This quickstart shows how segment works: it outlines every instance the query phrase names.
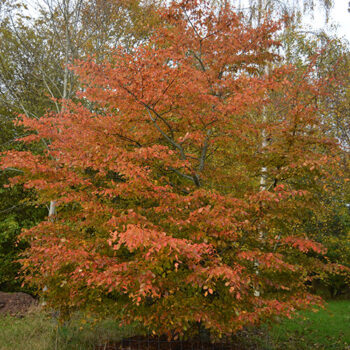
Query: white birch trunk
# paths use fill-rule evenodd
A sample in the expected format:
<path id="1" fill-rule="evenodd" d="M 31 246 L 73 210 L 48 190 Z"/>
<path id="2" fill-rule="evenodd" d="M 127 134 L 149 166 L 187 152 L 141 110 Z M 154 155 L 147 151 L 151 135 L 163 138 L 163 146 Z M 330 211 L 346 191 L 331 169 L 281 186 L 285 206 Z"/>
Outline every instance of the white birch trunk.
<path id="1" fill-rule="evenodd" d="M 267 177 L 267 167 L 263 166 L 261 167 L 260 184 L 260 191 L 265 191 L 267 187 L 266 179 Z M 262 145 L 261 143 L 262 152 L 264 152 L 264 149 L 267 147 L 268 143 L 266 135 L 266 131 L 264 128 L 262 131 Z M 262 242 L 264 236 L 264 232 L 260 229 L 259 234 L 259 238 Z M 254 296 L 258 297 L 260 296 L 260 292 L 258 288 L 257 287 L 254 291 Z M 254 264 L 256 268 L 256 273 L 258 276 L 259 272 L 259 263 L 256 261 Z M 266 119 L 266 115 L 264 107 L 263 109 L 263 120 L 265 123 Z"/>
<path id="2" fill-rule="evenodd" d="M 266 185 L 267 169 L 268 168 L 263 165 L 261 169 L 260 182 L 260 191 L 265 191 L 266 189 Z M 264 11 L 265 13 L 266 2 L 265 4 L 264 0 L 259 0 L 258 5 L 258 26 L 261 25 L 262 17 Z M 266 130 L 264 128 L 262 131 L 262 137 L 261 152 L 264 153 L 264 151 L 267 145 Z M 263 106 L 262 113 L 262 122 L 266 122 L 267 118 L 266 115 L 266 111 L 264 107 Z M 254 296 L 256 297 L 260 297 L 261 293 L 259 289 L 259 287 L 258 287 L 254 289 Z M 257 261 L 256 260 L 254 264 L 256 269 L 255 273 L 258 275 L 259 273 L 259 262 Z M 259 235 L 259 240 L 262 241 L 263 239 L 264 234 L 262 230 L 260 228 Z M 264 71 L 265 75 L 267 75 L 269 70 L 268 71 L 268 66 L 266 66 Z"/>
<path id="3" fill-rule="evenodd" d="M 52 201 L 50 202 L 49 213 L 49 217 L 51 217 L 55 215 L 56 213 L 56 201 Z"/>

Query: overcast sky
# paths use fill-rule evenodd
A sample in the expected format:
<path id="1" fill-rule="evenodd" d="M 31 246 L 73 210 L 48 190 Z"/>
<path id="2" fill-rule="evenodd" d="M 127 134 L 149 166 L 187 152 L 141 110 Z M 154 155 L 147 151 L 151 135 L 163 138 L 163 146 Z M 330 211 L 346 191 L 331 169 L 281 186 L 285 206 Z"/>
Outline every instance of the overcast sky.
<path id="1" fill-rule="evenodd" d="M 338 25 L 337 33 L 341 36 L 346 38 L 350 43 L 350 14 L 348 11 L 348 6 L 349 0 L 334 0 L 334 6 L 330 14 L 330 23 L 334 23 Z M 320 28 L 324 26 L 324 18 L 322 18 L 322 14 L 314 17 L 314 20 L 309 21 L 317 28 Z"/>
<path id="2" fill-rule="evenodd" d="M 340 36 L 346 38 L 350 43 L 350 14 L 348 11 L 348 5 L 350 0 L 333 0 L 334 5 L 330 13 L 330 18 L 328 24 L 325 23 L 325 17 L 323 13 L 317 12 L 312 19 L 310 18 L 306 20 L 306 23 L 314 29 L 322 29 L 326 27 L 328 28 L 328 31 L 331 30 L 332 25 L 337 25 L 338 27 L 337 29 L 333 28 L 333 32 L 338 34 Z M 32 5 L 38 0 L 24 0 L 29 6 L 31 14 L 36 12 Z M 248 0 L 239 0 L 243 3 Z"/>

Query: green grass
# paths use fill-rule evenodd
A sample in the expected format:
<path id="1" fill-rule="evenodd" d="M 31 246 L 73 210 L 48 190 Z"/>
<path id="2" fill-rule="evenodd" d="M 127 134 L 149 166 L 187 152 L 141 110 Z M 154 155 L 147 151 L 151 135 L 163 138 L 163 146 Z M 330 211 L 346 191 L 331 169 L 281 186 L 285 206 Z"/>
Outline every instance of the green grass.
<path id="1" fill-rule="evenodd" d="M 281 323 L 272 327 L 269 333 L 270 336 L 272 349 L 295 350 L 309 350 L 313 349 L 336 350 L 343 350 L 350 349 L 350 301 L 331 301 L 326 306 L 326 308 L 316 312 L 309 311 L 300 313 L 299 316 L 289 320 L 285 320 Z"/>
<path id="2" fill-rule="evenodd" d="M 88 323 L 84 324 L 77 318 L 62 326 L 58 326 L 57 322 L 50 316 L 37 310 L 30 313 L 23 318 L 5 317 L 0 317 L 0 350 L 93 350 L 95 344 L 102 345 L 111 342 L 117 342 L 123 338 L 138 334 L 140 330 L 136 325 L 121 329 L 116 322 L 106 320 L 93 327 Z M 246 333 L 241 339 L 243 349 L 266 350 L 311 350 L 315 349 L 330 350 L 350 350 L 350 301 L 332 301 L 326 305 L 326 309 L 315 313 L 311 311 L 298 313 L 299 315 L 290 320 L 284 320 L 277 324 L 270 327 L 265 327 L 261 330 L 254 329 L 251 333 Z"/>
<path id="3" fill-rule="evenodd" d="M 108 320 L 100 322 L 94 327 L 88 323 L 82 323 L 80 319 L 74 319 L 64 325 L 59 325 L 57 321 L 50 316 L 37 310 L 32 312 L 23 318 L 18 318 L 7 316 L 0 317 L 0 350 L 93 350 L 96 345 L 103 345 L 109 342 L 116 342 L 125 337 L 130 337 L 139 334 L 140 329 L 135 325 L 122 328 L 115 322 Z"/>
<path id="4" fill-rule="evenodd" d="M 50 345 L 55 332 L 55 327 L 54 323 L 39 313 L 31 314 L 23 318 L 18 318 L 6 316 L 0 317 L 0 350 L 13 350 L 28 349 L 45 350 L 50 349 Z"/>

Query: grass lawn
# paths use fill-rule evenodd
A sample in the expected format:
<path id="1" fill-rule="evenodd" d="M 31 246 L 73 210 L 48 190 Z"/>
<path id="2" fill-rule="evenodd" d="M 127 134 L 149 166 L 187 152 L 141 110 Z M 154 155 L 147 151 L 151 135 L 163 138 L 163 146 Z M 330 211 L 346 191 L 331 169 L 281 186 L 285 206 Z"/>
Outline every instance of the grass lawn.
<path id="1" fill-rule="evenodd" d="M 350 301 L 332 301 L 327 304 L 325 309 L 315 312 L 310 311 L 306 312 L 302 312 L 296 317 L 289 320 L 285 320 L 280 324 L 273 326 L 269 333 L 272 345 L 277 349 L 282 349 L 287 350 L 291 349 L 302 350 L 320 349 L 329 350 L 333 349 L 340 350 L 350 349 Z"/>
<path id="2" fill-rule="evenodd" d="M 93 350 L 96 345 L 103 345 L 109 342 L 116 342 L 125 337 L 129 337 L 139 334 L 138 330 L 136 326 L 132 326 L 120 328 L 117 323 L 107 320 L 99 323 L 94 327 L 87 323 L 82 323 L 81 320 L 73 320 L 63 326 L 59 325 L 57 321 L 48 315 L 35 309 L 34 311 L 22 318 L 6 316 L 0 317 L 0 350 Z"/>
<path id="3" fill-rule="evenodd" d="M 108 341 L 117 341 L 124 337 L 132 336 L 138 333 L 138 329 L 134 326 L 121 329 L 115 322 L 105 321 L 98 324 L 94 329 L 87 324 L 83 324 L 79 321 L 73 320 L 67 325 L 59 327 L 55 320 L 41 312 L 32 312 L 23 318 L 5 317 L 0 317 L 0 350 L 93 350 L 95 344 L 103 345 Z M 311 350 L 315 349 L 332 350 L 350 350 L 350 301 L 332 301 L 327 304 L 326 309 L 316 312 L 303 312 L 291 320 L 284 320 L 280 323 L 271 327 L 264 327 L 262 332 L 256 332 L 251 336 L 246 337 L 243 348 L 261 350 Z"/>

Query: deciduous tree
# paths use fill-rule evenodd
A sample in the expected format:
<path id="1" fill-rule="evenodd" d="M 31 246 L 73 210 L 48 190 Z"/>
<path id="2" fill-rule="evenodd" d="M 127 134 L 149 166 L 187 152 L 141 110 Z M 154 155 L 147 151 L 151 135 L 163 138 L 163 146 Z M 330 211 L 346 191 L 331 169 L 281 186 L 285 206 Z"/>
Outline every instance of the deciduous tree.
<path id="1" fill-rule="evenodd" d="M 0 111 L 1 123 L 0 146 L 1 151 L 12 148 L 24 150 L 27 146 L 22 143 L 16 144 L 15 139 L 26 134 L 22 127 L 14 127 L 13 120 L 21 112 L 32 118 L 41 118 L 49 108 L 60 112 L 64 99 L 73 98 L 79 83 L 67 66 L 76 59 L 92 55 L 97 59 L 108 58 L 108 53 L 121 42 L 126 46 L 131 47 L 139 41 L 146 40 L 154 22 L 156 22 L 156 1 L 141 2 L 136 0 L 125 1 L 113 0 L 98 1 L 72 0 L 47 0 L 26 2 L 7 0 L 0 0 Z M 55 202 L 47 203 L 39 210 L 30 204 L 34 193 L 18 186 L 14 188 L 2 188 L 7 184 L 9 177 L 19 173 L 11 169 L 6 169 L 0 173 L 0 215 L 2 223 L 0 237 L 0 289 L 18 288 L 18 283 L 15 279 L 18 263 L 13 262 L 24 244 L 15 244 L 20 229 L 34 224 L 45 216 L 42 209 L 48 207 L 50 214 L 55 212 Z M 47 145 L 44 139 L 35 145 L 31 145 L 30 149 L 38 152 Z M 25 3 L 38 6 L 36 11 L 26 11 Z"/>
<path id="2" fill-rule="evenodd" d="M 290 315 L 294 310 L 319 303 L 319 299 L 308 292 L 308 282 L 327 268 L 318 257 L 325 250 L 321 245 L 308 239 L 299 223 L 304 210 L 317 205 L 313 190 L 334 166 L 331 155 L 337 144 L 323 133 L 317 99 L 323 92 L 323 84 L 313 72 L 312 66 L 301 72 L 294 66 L 277 66 L 278 58 L 273 48 L 280 44 L 274 38 L 281 24 L 267 21 L 256 28 L 246 25 L 230 6 L 215 8 L 206 1 L 174 1 L 160 12 L 163 20 L 147 43 L 138 45 L 132 52 L 122 46 L 115 51 L 112 59 L 101 62 L 90 60 L 76 62 L 73 71 L 80 77 L 83 87 L 78 96 L 82 102 L 64 101 L 65 108 L 38 120 L 22 116 L 20 124 L 37 132 L 21 140 L 30 143 L 45 138 L 49 147 L 36 154 L 29 152 L 10 152 L 3 158 L 2 166 L 22 169 L 24 176 L 13 179 L 39 191 L 38 205 L 55 199 L 59 207 L 55 220 L 47 220 L 22 233 L 32 244 L 22 261 L 28 282 L 40 288 L 47 284 L 46 300 L 65 315 L 76 309 L 113 316 L 125 323 L 137 320 L 153 333 L 173 335 L 196 332 L 199 326 L 208 329 L 213 337 L 231 334 L 245 325 L 259 322 L 277 315 Z M 268 165 L 265 189 L 260 188 L 261 168 Z M 263 75 L 264 67 L 274 63 L 273 68 Z M 269 141 L 262 150 L 262 137 L 268 137 Z M 267 112 L 275 117 L 265 119 L 261 109 Z"/>

